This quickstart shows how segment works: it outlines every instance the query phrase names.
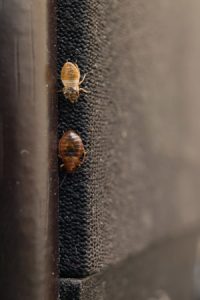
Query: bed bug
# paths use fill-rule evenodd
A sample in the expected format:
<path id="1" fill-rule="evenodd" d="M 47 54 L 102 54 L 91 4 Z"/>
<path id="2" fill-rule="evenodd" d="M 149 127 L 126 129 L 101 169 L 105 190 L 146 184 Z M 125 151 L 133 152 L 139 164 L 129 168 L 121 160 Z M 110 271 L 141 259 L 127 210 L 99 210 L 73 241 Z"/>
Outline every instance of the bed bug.
<path id="1" fill-rule="evenodd" d="M 89 92 L 82 88 L 80 88 L 80 86 L 83 82 L 85 79 L 86 74 L 84 75 L 82 80 L 80 82 L 80 71 L 78 65 L 71 62 L 66 62 L 63 66 L 61 72 L 61 80 L 64 86 L 62 90 L 65 97 L 67 99 L 71 102 L 73 103 L 77 101 L 81 92 L 87 93 Z"/>
<path id="2" fill-rule="evenodd" d="M 64 163 L 60 166 L 65 168 L 65 169 L 68 173 L 72 173 L 84 162 L 86 155 L 86 151 L 85 151 L 83 143 L 79 135 L 72 130 L 68 130 L 70 131 L 65 132 L 61 138 L 59 142 L 58 151 L 59 149 L 59 156 L 63 162 Z"/>

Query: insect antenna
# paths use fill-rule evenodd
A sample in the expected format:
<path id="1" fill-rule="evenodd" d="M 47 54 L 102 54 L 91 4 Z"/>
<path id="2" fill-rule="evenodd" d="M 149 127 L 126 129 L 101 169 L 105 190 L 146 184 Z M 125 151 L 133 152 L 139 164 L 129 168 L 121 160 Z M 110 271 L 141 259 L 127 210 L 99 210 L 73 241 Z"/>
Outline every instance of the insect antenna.
<path id="1" fill-rule="evenodd" d="M 59 186 L 59 188 L 62 188 L 64 182 L 66 178 L 66 175 L 65 175 L 61 182 Z"/>

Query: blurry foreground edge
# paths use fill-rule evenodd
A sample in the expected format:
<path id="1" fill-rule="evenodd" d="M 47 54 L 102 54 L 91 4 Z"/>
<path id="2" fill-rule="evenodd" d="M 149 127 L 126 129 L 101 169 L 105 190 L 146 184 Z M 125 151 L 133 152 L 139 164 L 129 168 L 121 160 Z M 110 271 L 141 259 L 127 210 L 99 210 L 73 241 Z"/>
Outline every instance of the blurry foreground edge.
<path id="1" fill-rule="evenodd" d="M 53 49 L 54 45 L 53 20 L 54 14 L 53 1 L 37 1 L 24 0 L 12 1 L 2 1 L 0 5 L 0 23 L 1 27 L 0 38 L 0 93 L 1 97 L 0 106 L 0 197 L 1 201 L 0 218 L 0 298 L 4 300 L 42 300 L 53 300 L 57 299 L 57 197 L 57 183 L 56 148 L 56 112 L 54 95 L 49 90 L 46 73 L 48 67 L 52 73 L 54 66 Z M 50 87 L 54 84 L 50 81 Z"/>

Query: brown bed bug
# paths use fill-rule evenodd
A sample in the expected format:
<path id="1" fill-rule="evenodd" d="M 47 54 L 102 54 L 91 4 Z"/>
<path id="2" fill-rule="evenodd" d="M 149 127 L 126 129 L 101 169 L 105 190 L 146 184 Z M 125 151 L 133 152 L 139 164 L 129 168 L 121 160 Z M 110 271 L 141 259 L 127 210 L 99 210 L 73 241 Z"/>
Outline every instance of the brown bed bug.
<path id="1" fill-rule="evenodd" d="M 85 79 L 86 74 L 84 75 L 82 80 L 80 82 L 80 71 L 78 65 L 71 62 L 66 62 L 63 66 L 61 72 L 61 80 L 64 86 L 62 90 L 65 97 L 67 99 L 71 102 L 73 103 L 77 101 L 80 93 L 82 92 L 87 93 L 89 92 L 82 88 L 80 88 L 80 86 L 83 82 Z"/>
<path id="2" fill-rule="evenodd" d="M 58 151 L 59 149 L 59 156 L 62 160 L 63 164 L 60 166 L 65 168 L 65 169 L 68 173 L 72 173 L 84 162 L 86 155 L 86 151 L 85 151 L 83 143 L 79 135 L 72 130 L 68 130 L 70 131 L 65 132 L 61 138 L 59 142 Z"/>

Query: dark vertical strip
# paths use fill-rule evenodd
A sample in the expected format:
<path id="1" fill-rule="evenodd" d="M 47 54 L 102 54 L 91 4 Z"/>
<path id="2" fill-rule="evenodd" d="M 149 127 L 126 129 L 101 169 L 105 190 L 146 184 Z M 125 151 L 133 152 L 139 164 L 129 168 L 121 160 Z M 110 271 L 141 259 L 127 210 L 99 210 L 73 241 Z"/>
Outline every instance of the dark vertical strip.
<path id="1" fill-rule="evenodd" d="M 53 1 L 48 0 L 40 1 L 22 0 L 16 1 L 12 0 L 2 3 L 0 8 L 0 103 L 0 205 L 0 298 L 6 300 L 56 300 L 58 296 L 57 281 L 57 199 L 58 195 L 57 188 L 57 160 L 56 155 L 57 143 L 56 139 L 57 113 L 54 85 L 54 81 L 47 78 L 46 74 L 47 68 L 50 74 L 55 74 L 55 37 L 54 33 L 55 25 L 54 19 L 55 13 Z"/>
<path id="2" fill-rule="evenodd" d="M 99 271 L 105 263 L 110 243 L 105 247 L 105 239 L 108 235 L 105 229 L 107 219 L 107 208 L 108 198 L 107 189 L 110 166 L 108 163 L 111 146 L 110 137 L 112 133 L 112 127 L 113 119 L 108 117 L 113 105 L 109 97 L 112 92 L 110 87 L 112 82 L 109 77 L 110 71 L 110 49 L 106 19 L 110 12 L 110 1 L 82 0 L 57 0 L 57 51 L 58 61 L 57 65 L 59 90 L 61 88 L 60 73 L 63 65 L 67 60 L 78 64 L 82 76 L 87 73 L 86 78 L 81 86 L 90 92 L 86 94 L 82 93 L 77 102 L 73 104 L 64 97 L 63 93 L 58 94 L 59 123 L 58 130 L 59 139 L 66 130 L 73 130 L 81 137 L 87 154 L 86 160 L 74 173 L 68 174 L 62 169 L 59 173 L 60 180 L 59 199 L 59 227 L 60 249 L 60 274 L 62 278 L 79 278 Z"/>
<path id="3" fill-rule="evenodd" d="M 88 220 L 89 214 L 88 206 L 89 202 L 88 195 L 88 183 L 90 166 L 90 156 L 89 154 L 86 161 L 75 173 L 69 174 L 61 169 L 60 172 L 59 203 L 59 219 L 60 257 L 60 277 L 81 276 L 87 274 L 87 263 L 88 259 L 86 250 L 88 247 Z M 86 44 L 87 39 L 87 32 L 85 29 L 85 22 L 87 19 L 87 1 L 63 1 L 57 0 L 57 53 L 58 61 L 57 65 L 58 77 L 60 79 L 60 72 L 63 65 L 66 61 L 77 62 L 80 69 L 81 75 L 88 72 L 88 60 Z M 87 152 L 89 147 L 88 126 L 89 115 L 88 114 L 88 99 L 87 95 L 82 94 L 76 103 L 72 104 L 64 98 L 63 93 L 58 93 L 58 105 L 59 117 L 58 134 L 60 139 L 66 130 L 73 130 L 81 137 Z M 62 85 L 59 80 L 57 85 Z"/>

